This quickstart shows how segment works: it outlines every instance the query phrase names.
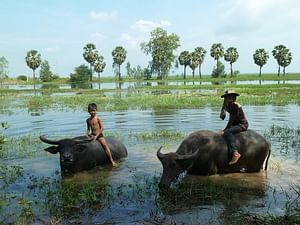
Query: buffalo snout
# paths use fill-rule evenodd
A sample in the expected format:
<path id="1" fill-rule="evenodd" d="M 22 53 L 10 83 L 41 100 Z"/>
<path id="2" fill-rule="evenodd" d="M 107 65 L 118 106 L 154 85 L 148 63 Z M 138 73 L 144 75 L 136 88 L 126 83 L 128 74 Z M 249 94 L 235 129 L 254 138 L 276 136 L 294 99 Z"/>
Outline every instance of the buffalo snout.
<path id="1" fill-rule="evenodd" d="M 72 154 L 68 152 L 67 152 L 63 154 L 62 153 L 61 161 L 67 163 L 72 163 L 74 160 L 74 158 Z"/>

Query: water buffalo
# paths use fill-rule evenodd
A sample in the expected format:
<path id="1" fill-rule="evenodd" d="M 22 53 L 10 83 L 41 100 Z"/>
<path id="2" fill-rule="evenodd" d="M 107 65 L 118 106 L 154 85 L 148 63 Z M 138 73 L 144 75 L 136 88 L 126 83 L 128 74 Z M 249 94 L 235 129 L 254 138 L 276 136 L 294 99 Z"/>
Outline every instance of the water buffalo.
<path id="1" fill-rule="evenodd" d="M 231 158 L 225 139 L 219 133 L 210 131 L 203 130 L 192 133 L 182 141 L 182 142 L 175 153 L 162 154 L 161 151 L 162 146 L 157 152 L 157 158 L 161 161 L 163 168 L 163 173 L 159 185 L 161 187 L 169 187 L 172 181 L 180 174 L 185 171 L 189 174 L 209 175 L 236 172 L 259 172 L 263 167 L 264 160 L 266 161 L 265 166 L 266 171 L 269 157 L 270 157 L 271 147 L 268 141 L 263 137 L 254 131 L 252 130 L 241 132 L 235 135 L 238 149 L 242 156 L 236 164 L 230 165 L 228 163 Z"/>
<path id="2" fill-rule="evenodd" d="M 61 175 L 63 176 L 94 168 L 95 166 L 110 163 L 110 162 L 104 151 L 102 145 L 98 141 L 94 141 L 92 138 L 85 136 L 80 136 L 72 138 L 68 138 L 59 140 L 50 140 L 44 136 L 40 136 L 40 140 L 48 144 L 55 145 L 47 148 L 44 150 L 53 154 L 60 153 L 60 159 Z M 116 160 L 127 156 L 127 150 L 125 146 L 119 141 L 112 137 L 106 137 L 106 140 L 110 148 L 112 155 L 113 159 Z"/>

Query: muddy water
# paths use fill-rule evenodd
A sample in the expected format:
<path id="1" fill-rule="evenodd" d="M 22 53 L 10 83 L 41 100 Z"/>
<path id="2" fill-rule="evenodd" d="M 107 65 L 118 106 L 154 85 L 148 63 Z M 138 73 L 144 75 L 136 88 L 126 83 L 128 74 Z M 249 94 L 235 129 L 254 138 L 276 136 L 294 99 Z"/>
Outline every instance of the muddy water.
<path id="1" fill-rule="evenodd" d="M 235 209 L 247 212 L 281 214 L 285 208 L 286 194 L 292 194 L 291 185 L 300 183 L 300 170 L 298 154 L 299 150 L 297 146 L 286 151 L 282 146 L 282 140 L 276 139 L 271 139 L 272 145 L 272 154 L 269 164 L 268 172 L 249 174 L 242 173 L 238 174 L 218 175 L 208 177 L 194 176 L 180 176 L 180 182 L 195 183 L 211 182 L 217 186 L 230 185 L 251 188 L 258 190 L 258 194 L 250 195 L 238 193 L 230 198 L 230 205 L 226 202 L 197 202 L 187 206 L 182 202 L 172 209 L 168 208 L 157 209 L 158 188 L 154 185 L 150 196 L 144 196 L 142 202 L 137 203 L 128 199 L 128 195 L 120 195 L 118 200 L 111 203 L 110 207 L 106 207 L 96 212 L 93 216 L 81 218 L 81 220 L 93 224 L 111 223 L 116 224 L 139 224 L 155 219 L 166 224 L 170 224 L 175 221 L 179 224 L 183 223 L 190 224 L 207 224 L 218 223 L 221 216 L 233 214 Z M 119 134 L 128 149 L 129 157 L 121 162 L 118 168 L 103 167 L 87 172 L 80 173 L 71 178 L 75 182 L 83 183 L 96 179 L 104 179 L 107 184 L 116 187 L 121 185 L 138 184 L 147 188 L 147 182 L 157 182 L 162 171 L 162 167 L 156 156 L 156 151 L 160 145 L 164 145 L 163 152 L 175 151 L 181 141 L 167 141 L 162 138 L 153 140 L 141 140 L 134 138 L 133 134 L 145 133 L 163 130 L 178 131 L 187 134 L 199 129 L 219 130 L 225 127 L 227 120 L 222 121 L 218 118 L 219 108 L 207 107 L 196 109 L 162 110 L 158 111 L 152 110 L 131 110 L 120 112 L 99 112 L 104 122 L 106 132 Z M 70 136 L 82 135 L 85 131 L 85 120 L 88 116 L 86 112 L 80 111 L 57 110 L 54 109 L 37 114 L 21 110 L 9 115 L 1 114 L 1 121 L 7 121 L 11 127 L 4 132 L 10 137 L 19 137 L 30 134 L 36 135 L 47 134 L 51 137 L 59 138 Z M 244 106 L 251 128 L 263 134 L 273 125 L 295 128 L 300 127 L 300 107 L 296 105 L 280 106 L 265 105 L 267 106 Z M 26 174 L 41 177 L 53 176 L 59 179 L 59 170 L 58 155 L 48 155 L 50 156 L 36 158 L 22 159 L 12 159 L 11 164 L 18 162 L 24 169 Z M 24 183 L 15 188 L 21 190 L 28 184 Z M 119 202 L 126 202 L 126 207 Z"/>

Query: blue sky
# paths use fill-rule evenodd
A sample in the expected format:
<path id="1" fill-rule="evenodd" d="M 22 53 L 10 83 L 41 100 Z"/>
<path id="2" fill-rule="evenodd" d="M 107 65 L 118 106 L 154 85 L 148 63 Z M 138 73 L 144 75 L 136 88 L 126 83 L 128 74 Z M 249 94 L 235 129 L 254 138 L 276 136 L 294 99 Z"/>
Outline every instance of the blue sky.
<path id="1" fill-rule="evenodd" d="M 4 56 L 9 62 L 9 77 L 15 77 L 22 74 L 32 75 L 31 70 L 27 67 L 24 59 L 27 52 L 32 49 L 38 50 L 44 60 L 48 60 L 52 71 L 60 76 L 67 76 L 74 71 L 74 68 L 82 64 L 87 64 L 82 57 L 83 47 L 88 43 L 94 43 L 99 51 L 104 57 L 107 65 L 103 74 L 105 76 L 113 74 L 111 52 L 117 46 L 122 45 L 127 51 L 127 59 L 132 65 L 146 67 L 150 57 L 144 54 L 140 49 L 140 43 L 150 39 L 150 32 L 157 27 L 161 27 L 169 32 L 179 35 L 181 47 L 177 51 L 177 55 L 184 50 L 192 51 L 196 47 L 204 47 L 207 52 L 202 68 L 202 74 L 210 74 L 215 63 L 210 54 L 210 48 L 213 43 L 222 43 L 225 49 L 229 47 L 236 47 L 240 55 L 239 59 L 234 65 L 234 70 L 238 70 L 242 73 L 257 73 L 259 68 L 253 62 L 252 55 L 257 48 L 264 48 L 270 55 L 269 61 L 263 69 L 263 73 L 276 73 L 277 67 L 271 52 L 275 45 L 284 44 L 291 50 L 293 57 L 291 65 L 287 68 L 287 72 L 300 72 L 300 44 L 299 40 L 300 32 L 300 0 L 187 0 L 183 1 L 169 0 L 67 0 L 28 0 L 24 1 L 10 0 L 1 0 L 0 15 L 0 57 Z M 229 71 L 229 65 L 222 59 L 226 66 L 226 70 Z M 181 67 L 177 73 L 182 74 Z M 188 69 L 187 73 L 191 74 L 191 70 Z M 122 66 L 124 71 L 125 62 Z"/>

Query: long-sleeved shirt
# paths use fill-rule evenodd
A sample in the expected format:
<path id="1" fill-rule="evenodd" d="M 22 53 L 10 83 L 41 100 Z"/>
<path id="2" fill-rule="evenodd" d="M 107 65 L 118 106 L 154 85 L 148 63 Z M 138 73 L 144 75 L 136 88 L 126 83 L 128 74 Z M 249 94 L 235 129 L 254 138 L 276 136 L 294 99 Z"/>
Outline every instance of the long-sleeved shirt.
<path id="1" fill-rule="evenodd" d="M 236 125 L 239 125 L 243 128 L 241 129 L 247 130 L 249 125 L 244 112 L 242 108 L 242 106 L 237 103 L 233 102 L 233 103 L 227 105 L 226 110 L 229 114 L 230 116 L 229 120 L 225 129 L 229 128 Z"/>

